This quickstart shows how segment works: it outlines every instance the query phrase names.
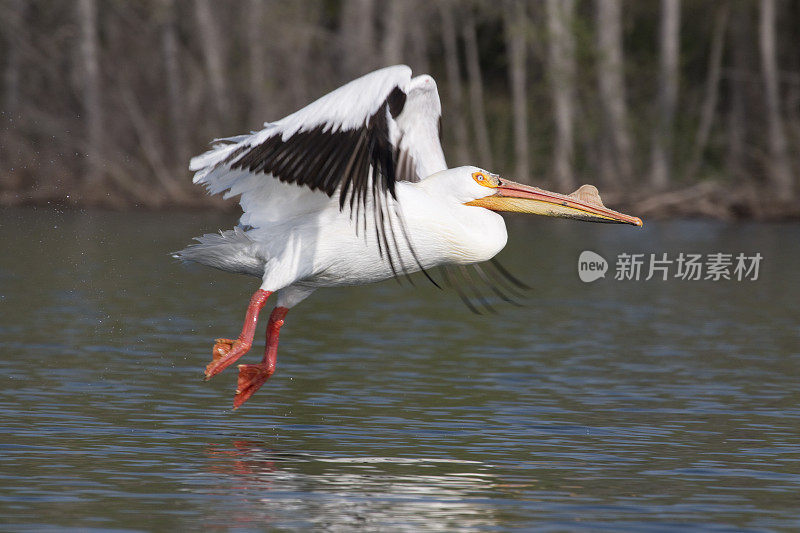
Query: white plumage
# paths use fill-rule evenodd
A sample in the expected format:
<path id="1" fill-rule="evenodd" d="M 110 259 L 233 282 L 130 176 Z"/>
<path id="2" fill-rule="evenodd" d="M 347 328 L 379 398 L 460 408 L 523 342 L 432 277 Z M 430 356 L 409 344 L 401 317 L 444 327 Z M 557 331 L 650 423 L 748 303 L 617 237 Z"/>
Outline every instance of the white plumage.
<path id="1" fill-rule="evenodd" d="M 364 284 L 393 277 L 389 256 L 380 254 L 376 232 L 370 231 L 357 233 L 349 209 L 340 210 L 337 198 L 318 192 L 306 191 L 297 186 L 278 182 L 281 187 L 295 189 L 292 197 L 313 200 L 313 214 L 294 211 L 291 216 L 276 217 L 273 213 L 269 218 L 243 215 L 242 222 L 254 227 L 245 231 L 240 228 L 228 232 L 201 237 L 201 244 L 190 247 L 180 253 L 182 258 L 222 269 L 263 276 L 262 289 L 274 292 L 294 283 L 309 287 Z M 486 195 L 486 190 L 469 178 L 470 172 L 480 171 L 473 166 L 443 171 L 418 183 L 398 182 L 396 191 L 397 200 L 388 200 L 392 206 L 402 207 L 402 216 L 391 216 L 392 232 L 397 240 L 395 266 L 404 265 L 407 273 L 419 270 L 411 246 L 425 269 L 445 263 L 465 264 L 489 260 L 505 246 L 507 237 L 504 221 L 500 215 L 480 207 L 467 206 L 462 204 Z M 257 210 L 261 205 L 251 196 L 243 206 Z M 213 242 L 216 249 L 213 255 L 206 255 L 207 248 Z M 461 191 L 454 190 L 453 181 L 465 184 Z M 463 203 L 449 201 L 456 192 Z M 367 212 L 375 209 L 372 201 L 366 203 Z M 237 269 L 237 262 L 246 266 Z M 278 306 L 282 303 L 279 293 Z"/>
<path id="2" fill-rule="evenodd" d="M 604 208 L 594 188 L 585 186 L 568 197 L 512 182 L 473 166 L 447 169 L 439 137 L 441 107 L 434 79 L 426 75 L 412 78 L 408 66 L 394 66 L 373 72 L 347 84 L 281 120 L 267 124 L 260 132 L 220 140 L 213 149 L 191 160 L 190 169 L 195 171 L 194 182 L 205 185 L 211 194 L 225 192 L 225 198 L 239 196 L 243 214 L 236 229 L 197 238 L 197 243 L 176 254 L 178 258 L 262 278 L 260 288 L 253 297 L 243 331 L 238 341 L 220 339 L 214 348 L 214 359 L 205 372 L 209 378 L 228 366 L 249 349 L 257 315 L 269 295 L 278 293 L 268 329 L 267 353 L 262 365 L 241 365 L 235 406 L 241 405 L 273 373 L 279 328 L 287 311 L 320 287 L 363 284 L 445 264 L 466 265 L 489 260 L 506 245 L 507 235 L 503 218 L 493 211 L 515 211 L 598 221 L 642 224 L 638 219 Z"/>

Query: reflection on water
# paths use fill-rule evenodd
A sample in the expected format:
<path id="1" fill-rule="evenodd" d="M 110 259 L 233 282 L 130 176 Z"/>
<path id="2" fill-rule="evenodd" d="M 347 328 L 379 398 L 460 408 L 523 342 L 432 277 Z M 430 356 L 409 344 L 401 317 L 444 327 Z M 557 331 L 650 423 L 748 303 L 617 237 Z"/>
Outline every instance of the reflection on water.
<path id="1" fill-rule="evenodd" d="M 244 509 L 238 506 L 227 510 L 226 515 L 215 514 L 208 522 L 222 526 L 233 524 L 309 528 L 324 528 L 344 529 L 356 527 L 402 530 L 439 530 L 457 527 L 464 528 L 489 528 L 497 525 L 493 509 L 484 498 L 475 497 L 480 492 L 489 493 L 495 486 L 495 479 L 487 467 L 475 461 L 427 458 L 373 457 L 336 457 L 299 453 L 281 453 L 268 450 L 250 441 L 234 441 L 231 448 L 209 447 L 209 469 L 215 473 L 228 474 L 230 486 L 226 490 L 235 489 L 247 503 Z"/>
<path id="2" fill-rule="evenodd" d="M 368 287 L 321 290 L 295 309 L 283 331 L 278 371 L 242 411 L 230 412 L 236 372 L 226 372 L 206 384 L 201 379 L 214 337 L 236 335 L 255 280 L 177 264 L 168 257 L 191 236 L 231 225 L 233 221 L 211 215 L 147 213 L 132 214 L 7 210 L 0 213 L 3 238 L 0 249 L 0 455 L 0 511 L 4 529 L 80 528 L 166 530 L 204 527 L 349 530 L 662 529 L 799 529 L 797 495 L 800 488 L 800 275 L 800 226 L 699 222 L 648 223 L 643 230 L 551 220 L 514 220 L 503 262 L 533 287 L 526 308 L 503 307 L 500 315 L 476 317 L 467 312 L 452 293 L 390 282 Z M 575 264 L 582 250 L 592 250 L 609 259 L 620 253 L 761 253 L 765 259 L 757 282 L 616 282 L 611 277 L 588 284 L 579 281 Z"/>

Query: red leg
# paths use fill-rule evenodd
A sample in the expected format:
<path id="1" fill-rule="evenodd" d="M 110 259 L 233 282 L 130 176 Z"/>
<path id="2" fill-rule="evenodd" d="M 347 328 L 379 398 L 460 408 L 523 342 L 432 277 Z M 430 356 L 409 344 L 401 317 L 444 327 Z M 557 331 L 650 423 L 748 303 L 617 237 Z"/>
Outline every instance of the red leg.
<path id="1" fill-rule="evenodd" d="M 262 363 L 253 365 L 239 365 L 239 374 L 236 393 L 234 400 L 234 410 L 244 404 L 266 381 L 275 372 L 280 329 L 284 323 L 284 318 L 290 309 L 283 307 L 275 307 L 271 314 L 267 328 L 267 339 L 265 353 Z"/>
<path id="2" fill-rule="evenodd" d="M 217 339 L 212 352 L 213 360 L 207 366 L 205 372 L 206 379 L 209 379 L 226 368 L 237 360 L 251 348 L 259 313 L 264 306 L 271 292 L 260 289 L 252 295 L 247 310 L 242 332 L 237 340 L 223 339 Z"/>

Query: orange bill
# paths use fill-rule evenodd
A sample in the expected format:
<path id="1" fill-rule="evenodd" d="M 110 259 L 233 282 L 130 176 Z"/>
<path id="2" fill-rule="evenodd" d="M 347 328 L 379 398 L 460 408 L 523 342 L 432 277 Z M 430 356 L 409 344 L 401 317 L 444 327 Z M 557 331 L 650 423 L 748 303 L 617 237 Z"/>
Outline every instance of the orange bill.
<path id="1" fill-rule="evenodd" d="M 478 206 L 497 211 L 517 212 L 605 223 L 619 223 L 643 226 L 640 218 L 614 211 L 604 206 L 596 188 L 590 185 L 584 185 L 569 195 L 560 194 L 503 179 L 497 179 L 497 183 L 494 187 L 497 193 L 467 203 L 466 205 Z"/>

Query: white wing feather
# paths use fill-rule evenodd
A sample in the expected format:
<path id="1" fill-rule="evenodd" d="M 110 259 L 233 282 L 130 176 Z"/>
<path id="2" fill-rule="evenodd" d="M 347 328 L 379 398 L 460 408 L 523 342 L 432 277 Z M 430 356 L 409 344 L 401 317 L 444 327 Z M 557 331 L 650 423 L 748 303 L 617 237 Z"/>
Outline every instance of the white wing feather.
<path id="1" fill-rule="evenodd" d="M 397 149 L 407 152 L 415 164 L 417 178 L 421 179 L 446 168 L 444 157 L 438 135 L 441 107 L 434 80 L 429 76 L 421 76 L 411 79 L 411 69 L 403 64 L 372 72 L 341 87 L 294 113 L 276 122 L 266 123 L 264 129 L 252 134 L 223 139 L 212 150 L 191 159 L 190 170 L 196 171 L 192 182 L 205 185 L 209 193 L 216 194 L 225 191 L 224 198 L 240 195 L 240 203 L 244 212 L 240 223 L 258 227 L 299 215 L 321 210 L 338 201 L 337 194 L 332 198 L 320 190 L 314 190 L 302 185 L 282 182 L 269 174 L 251 172 L 246 169 L 231 169 L 237 159 L 232 154 L 260 144 L 279 134 L 284 142 L 295 134 L 322 126 L 323 132 L 335 132 L 361 128 L 378 111 L 394 88 L 398 87 L 406 93 L 406 101 L 402 111 L 395 119 L 388 120 L 390 140 Z"/>
<path id="2" fill-rule="evenodd" d="M 448 169 L 446 163 L 439 137 L 441 106 L 436 84 L 432 77 L 427 75 L 423 75 L 413 78 L 406 88 L 407 98 L 402 112 L 395 120 L 398 130 L 398 140 L 392 139 L 393 143 L 401 149 L 409 154 L 417 166 L 417 175 L 420 180 L 440 171 Z"/>

